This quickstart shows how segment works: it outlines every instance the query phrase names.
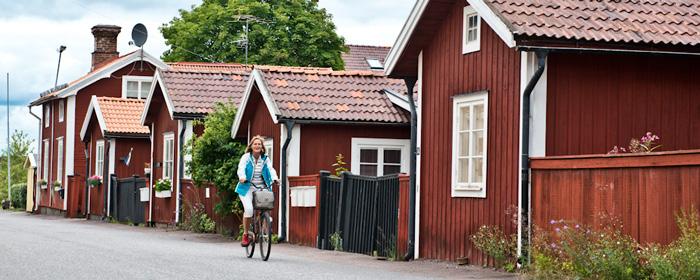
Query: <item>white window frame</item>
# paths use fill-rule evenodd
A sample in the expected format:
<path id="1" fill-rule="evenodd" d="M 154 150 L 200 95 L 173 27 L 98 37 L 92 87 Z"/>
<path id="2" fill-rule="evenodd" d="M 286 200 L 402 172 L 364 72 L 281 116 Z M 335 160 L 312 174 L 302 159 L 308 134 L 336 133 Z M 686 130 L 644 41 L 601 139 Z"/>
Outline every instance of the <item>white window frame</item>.
<path id="1" fill-rule="evenodd" d="M 42 161 L 43 169 L 43 179 L 48 182 L 49 178 L 49 164 L 50 166 L 49 157 L 49 147 L 50 149 L 49 143 L 49 139 L 44 139 L 43 142 L 43 163 Z"/>
<path id="2" fill-rule="evenodd" d="M 50 116 L 51 108 L 50 103 L 48 103 L 44 105 L 44 128 L 48 128 L 50 125 L 51 114 Z"/>
<path id="3" fill-rule="evenodd" d="M 163 159 L 162 161 L 163 171 L 160 178 L 166 179 L 170 179 L 172 183 L 174 172 L 174 134 L 173 132 L 163 133 Z M 168 148 L 168 142 L 170 143 Z"/>
<path id="4" fill-rule="evenodd" d="M 65 103 L 63 99 L 62 99 L 60 100 L 59 101 L 59 106 L 58 104 L 59 109 L 57 110 L 59 110 L 58 115 L 59 113 L 59 122 L 63 122 L 64 121 L 65 109 Z"/>
<path id="5" fill-rule="evenodd" d="M 183 163 L 183 179 L 192 179 L 191 173 L 192 151 L 191 147 L 188 149 L 182 149 Z M 190 143 L 190 140 L 194 137 L 193 122 L 192 120 L 184 121 L 185 125 L 184 142 L 185 144 Z"/>
<path id="6" fill-rule="evenodd" d="M 409 165 L 409 161 L 410 139 L 397 139 L 375 138 L 351 138 L 351 172 L 354 174 L 360 174 L 360 153 L 361 149 L 378 149 L 377 168 L 377 176 L 383 176 L 384 171 L 382 167 L 384 155 L 383 151 L 386 149 L 401 149 L 400 172 L 403 173 L 408 173 Z"/>
<path id="7" fill-rule="evenodd" d="M 63 178 L 64 156 L 64 137 L 58 137 L 57 139 L 56 137 L 57 145 L 57 175 L 57 180 L 61 181 L 61 183 Z"/>
<path id="8" fill-rule="evenodd" d="M 104 152 L 105 144 L 104 140 L 98 140 L 96 141 L 95 156 L 95 171 L 93 175 L 96 175 L 102 177 L 104 173 Z"/>
<path id="9" fill-rule="evenodd" d="M 149 76 L 122 76 L 122 98 L 127 99 L 127 82 L 138 82 L 138 91 L 139 95 L 137 99 L 144 99 L 148 98 L 149 90 L 150 92 L 150 87 L 147 89 L 143 89 L 142 86 L 144 82 L 151 82 L 151 85 L 153 85 L 153 77 Z"/>
<path id="10" fill-rule="evenodd" d="M 451 191 L 452 197 L 465 197 L 486 198 L 487 176 L 488 172 L 487 168 L 488 148 L 488 92 L 483 91 L 453 97 L 453 113 L 452 158 L 452 170 Z M 484 127 L 483 131 L 484 137 L 482 169 L 484 173 L 483 176 L 483 182 L 477 183 L 472 182 L 462 183 L 458 182 L 459 171 L 458 169 L 460 145 L 459 136 L 459 123 L 461 108 L 467 106 L 472 106 L 480 104 L 484 104 Z M 474 141 L 469 141 L 470 145 L 467 149 L 469 155 L 467 159 L 471 159 L 472 147 Z M 470 134 L 474 126 L 475 117 L 470 117 Z M 469 160 L 467 167 L 469 171 L 468 180 L 471 181 L 472 176 L 470 167 L 471 161 Z M 473 116 L 473 110 L 470 110 L 470 114 Z"/>
<path id="11" fill-rule="evenodd" d="M 265 146 L 266 156 L 269 158 L 270 162 L 273 162 L 274 156 L 273 158 L 274 144 L 274 139 L 271 137 L 265 137 L 263 143 L 264 148 Z"/>
<path id="12" fill-rule="evenodd" d="M 480 37 L 481 33 L 480 29 L 481 23 L 481 18 L 475 10 L 470 6 L 465 6 L 463 12 L 463 21 L 462 26 L 463 30 L 462 33 L 462 39 L 463 54 L 466 54 L 479 51 L 480 49 Z M 468 41 L 468 31 L 470 30 L 468 26 L 469 22 L 469 18 L 476 15 L 476 27 L 474 27 L 476 32 L 476 39 L 473 41 Z"/>

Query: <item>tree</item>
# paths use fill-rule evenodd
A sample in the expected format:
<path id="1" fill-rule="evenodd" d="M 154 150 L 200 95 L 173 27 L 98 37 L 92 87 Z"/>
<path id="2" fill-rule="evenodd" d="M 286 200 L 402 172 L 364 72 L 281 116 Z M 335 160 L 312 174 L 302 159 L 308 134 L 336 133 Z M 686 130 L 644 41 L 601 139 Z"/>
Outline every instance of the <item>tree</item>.
<path id="1" fill-rule="evenodd" d="M 27 177 L 27 170 L 23 167 L 30 148 L 31 140 L 27 134 L 22 131 L 15 130 L 11 137 L 10 144 L 11 174 L 11 180 L 12 184 L 21 183 L 26 183 Z M 7 181 L 7 149 L 4 149 L 0 158 L 0 200 L 8 198 L 7 192 L 8 190 Z"/>
<path id="2" fill-rule="evenodd" d="M 316 0 L 204 0 L 200 6 L 193 6 L 192 11 L 180 10 L 180 16 L 163 25 L 160 29 L 170 49 L 165 52 L 162 57 L 165 61 L 194 61 L 245 62 L 245 50 L 239 43 L 245 36 L 245 20 L 240 19 L 240 15 L 251 15 L 260 20 L 249 23 L 249 44 L 248 63 L 291 66 L 329 67 L 336 69 L 344 69 L 344 64 L 340 54 L 347 50 L 344 44 L 344 38 L 336 34 L 332 17 L 325 9 L 319 8 Z"/>
<path id="3" fill-rule="evenodd" d="M 192 157 L 189 171 L 195 185 L 200 186 L 212 182 L 216 187 L 221 202 L 215 206 L 217 213 L 224 215 L 234 213 L 240 215 L 242 207 L 237 196 L 234 191 L 238 181 L 237 170 L 239 159 L 245 152 L 245 146 L 231 138 L 231 128 L 236 112 L 236 107 L 234 103 L 216 104 L 214 111 L 207 115 L 203 122 L 199 122 L 194 125 L 204 125 L 205 129 L 201 137 L 193 137 L 191 141 L 187 143 L 185 153 L 190 153 Z"/>

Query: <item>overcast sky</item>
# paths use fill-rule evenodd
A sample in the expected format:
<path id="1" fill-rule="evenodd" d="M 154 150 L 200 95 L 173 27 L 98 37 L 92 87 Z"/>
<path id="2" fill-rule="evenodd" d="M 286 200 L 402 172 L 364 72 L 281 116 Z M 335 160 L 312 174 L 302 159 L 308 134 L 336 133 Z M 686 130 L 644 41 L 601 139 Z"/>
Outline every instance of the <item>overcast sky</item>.
<path id="1" fill-rule="evenodd" d="M 62 57 L 58 84 L 67 83 L 87 73 L 90 67 L 91 56 L 94 46 L 90 28 L 97 24 L 112 24 L 122 26 L 122 31 L 118 38 L 118 51 L 123 54 L 137 49 L 127 44 L 131 39 L 131 28 L 137 23 L 143 23 L 148 29 L 149 37 L 144 49 L 156 57 L 167 49 L 158 27 L 176 17 L 179 9 L 187 9 L 202 2 L 193 0 L 155 0 L 149 1 L 127 0 L 112 1 L 104 0 L 24 0 L 20 1 L 0 1 L 0 98 L 2 106 L 0 120 L 0 147 L 6 148 L 7 127 L 6 94 L 6 73 L 10 72 L 10 129 L 26 131 L 34 140 L 37 136 L 38 123 L 28 112 L 27 104 L 41 93 L 54 86 L 58 56 L 57 48 L 61 45 L 68 46 Z M 356 44 L 392 46 L 414 2 L 410 0 L 319 0 L 319 5 L 331 12 L 339 34 L 345 38 L 347 43 Z M 34 112 L 40 112 L 40 108 L 34 108 Z"/>

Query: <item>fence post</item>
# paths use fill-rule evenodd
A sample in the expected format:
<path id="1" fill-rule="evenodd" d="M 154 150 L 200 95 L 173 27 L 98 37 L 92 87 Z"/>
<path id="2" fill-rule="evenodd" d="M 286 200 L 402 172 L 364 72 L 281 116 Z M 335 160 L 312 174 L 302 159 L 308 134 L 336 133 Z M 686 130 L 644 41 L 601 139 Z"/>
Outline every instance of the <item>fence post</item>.
<path id="1" fill-rule="evenodd" d="M 325 198 L 327 197 L 326 192 L 327 190 L 328 178 L 330 175 L 330 171 L 320 170 L 319 189 L 319 197 L 317 198 L 318 204 L 318 225 L 317 240 L 316 244 L 318 249 L 324 249 L 325 247 L 327 234 L 325 231 L 325 223 L 324 214 L 326 211 Z"/>
<path id="2" fill-rule="evenodd" d="M 349 234 L 346 226 L 348 226 L 349 219 L 346 219 L 346 206 L 350 204 L 350 199 L 348 195 L 348 182 L 350 178 L 351 173 L 347 172 L 343 172 L 341 175 L 340 195 L 338 207 L 338 211 L 336 225 L 336 232 L 340 232 L 343 237 L 343 250 L 348 250 L 345 248 L 348 248 Z"/>

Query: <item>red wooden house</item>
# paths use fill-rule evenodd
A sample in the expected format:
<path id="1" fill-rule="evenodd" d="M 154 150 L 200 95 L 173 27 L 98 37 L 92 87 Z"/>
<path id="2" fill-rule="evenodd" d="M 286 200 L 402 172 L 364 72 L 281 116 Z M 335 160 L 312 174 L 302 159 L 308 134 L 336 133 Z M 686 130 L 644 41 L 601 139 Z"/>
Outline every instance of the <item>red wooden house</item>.
<path id="1" fill-rule="evenodd" d="M 173 224 L 182 221 L 183 199 L 187 203 L 204 202 L 208 216 L 220 219 L 212 210 L 217 201 L 216 190 L 212 188 L 195 188 L 186 170 L 189 163 L 187 157 L 182 155 L 183 145 L 193 136 L 203 133 L 203 126 L 193 126 L 194 120 L 202 119 L 215 108 L 216 103 L 232 102 L 237 105 L 247 83 L 250 67 L 238 64 L 180 62 L 170 64 L 168 69 L 158 70 L 154 78 L 154 85 L 145 103 L 145 108 L 141 116 L 140 123 L 150 128 L 152 140 L 150 152 L 151 182 L 156 182 L 161 179 L 171 180 L 172 191 L 161 194 L 157 192 L 150 200 L 149 222 L 168 224 Z"/>
<path id="2" fill-rule="evenodd" d="M 93 96 L 80 132 L 80 139 L 87 148 L 90 160 L 87 174 L 91 176 L 96 175 L 102 177 L 102 185 L 89 188 L 87 212 L 88 215 L 110 216 L 111 189 L 115 187 L 109 178 L 113 176 L 124 178 L 135 176 L 140 177 L 146 176 L 144 169 L 146 163 L 150 160 L 148 151 L 150 151 L 150 133 L 149 128 L 140 124 L 140 118 L 144 108 L 144 100 Z"/>
<path id="3" fill-rule="evenodd" d="M 386 73 L 391 77 L 417 81 L 417 144 L 419 148 L 414 227 L 414 257 L 448 259 L 468 257 L 475 263 L 486 262 L 467 238 L 484 224 L 500 225 L 508 233 L 518 232 L 521 241 L 527 242 L 528 219 L 543 227 L 549 219 L 573 219 L 594 224 L 593 213 L 605 211 L 622 217 L 627 232 L 641 241 L 668 242 L 677 232 L 673 224 L 673 213 L 680 208 L 699 203 L 700 155 L 695 149 L 700 149 L 700 107 L 696 66 L 700 63 L 700 4 L 681 1 L 618 2 L 467 0 L 418 0 L 387 59 Z M 623 145 L 649 131 L 660 135 L 664 151 L 692 150 L 683 152 L 621 156 L 604 155 L 615 145 Z M 524 213 L 515 226 L 505 210 L 515 205 Z"/>
<path id="4" fill-rule="evenodd" d="M 244 141 L 255 135 L 264 136 L 267 150 L 282 181 L 282 189 L 279 193 L 283 218 L 277 219 L 281 237 L 286 238 L 289 208 L 289 191 L 285 189 L 287 183 L 285 179 L 291 176 L 318 174 L 320 170 L 332 170 L 338 154 L 342 154 L 353 173 L 374 176 L 408 172 L 408 113 L 400 107 L 405 105 L 405 88 L 402 80 L 388 79 L 381 72 L 365 70 L 347 71 L 335 71 L 323 68 L 256 66 L 252 73 L 232 128 L 232 137 Z"/>
<path id="5" fill-rule="evenodd" d="M 120 98 L 145 98 L 151 83 L 154 69 L 167 67 L 160 60 L 142 51 L 137 51 L 121 56 L 117 50 L 117 36 L 120 32 L 121 27 L 109 25 L 98 25 L 91 28 L 95 39 L 95 50 L 92 54 L 92 63 L 89 73 L 65 85 L 59 86 L 41 94 L 39 98 L 30 103 L 29 107 L 40 106 L 42 111 L 39 134 L 39 164 L 37 177 L 45 182 L 45 186 L 38 183 L 36 187 L 37 199 L 36 207 L 43 213 L 49 212 L 64 213 L 73 218 L 86 210 L 81 203 L 84 199 L 86 160 L 86 148 L 80 143 L 80 133 L 92 96 L 104 96 Z M 63 191 L 63 197 L 51 187 L 55 181 Z"/>

